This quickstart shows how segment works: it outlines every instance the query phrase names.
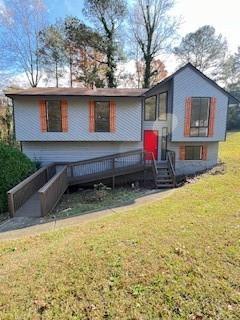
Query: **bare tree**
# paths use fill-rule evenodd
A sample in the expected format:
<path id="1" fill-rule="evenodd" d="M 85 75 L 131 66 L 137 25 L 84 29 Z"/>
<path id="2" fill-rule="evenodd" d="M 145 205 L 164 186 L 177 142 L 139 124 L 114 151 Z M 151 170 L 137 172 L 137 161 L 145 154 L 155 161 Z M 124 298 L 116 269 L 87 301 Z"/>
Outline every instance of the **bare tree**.
<path id="1" fill-rule="evenodd" d="M 176 31 L 178 27 L 179 23 L 177 19 L 173 17 L 170 17 L 169 12 L 174 6 L 174 0 L 135 0 L 131 14 L 130 27 L 132 30 L 134 38 L 140 48 L 144 62 L 144 74 L 143 87 L 149 87 L 151 82 L 151 78 L 155 75 L 156 71 L 153 66 L 154 59 L 162 52 L 171 49 L 173 40 L 176 36 Z"/>
<path id="2" fill-rule="evenodd" d="M 0 11 L 0 21 L 1 25 L 0 36 L 0 62 L 3 67 L 11 73 L 21 72 L 25 73 L 30 85 L 35 88 L 38 84 L 40 79 L 40 74 L 39 33 L 44 28 L 45 22 L 46 10 L 42 0 L 5 0 L 5 6 Z"/>

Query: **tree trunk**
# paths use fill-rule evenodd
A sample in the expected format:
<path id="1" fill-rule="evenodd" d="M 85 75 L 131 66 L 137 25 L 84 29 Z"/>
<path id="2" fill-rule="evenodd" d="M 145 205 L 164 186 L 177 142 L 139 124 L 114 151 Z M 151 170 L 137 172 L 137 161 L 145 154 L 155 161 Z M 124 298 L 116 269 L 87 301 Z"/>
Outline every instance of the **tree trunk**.
<path id="1" fill-rule="evenodd" d="M 55 65 L 55 72 L 56 86 L 58 89 L 59 85 L 58 70 L 58 63 L 56 60 Z"/>
<path id="2" fill-rule="evenodd" d="M 110 88 L 115 88 L 116 86 L 116 81 L 114 73 L 115 73 L 116 66 L 114 56 L 115 51 L 113 41 L 113 35 L 111 34 L 109 34 L 108 39 L 109 41 L 107 51 L 107 63 L 108 69 L 106 75 L 109 89 Z"/>
<path id="3" fill-rule="evenodd" d="M 148 56 L 149 57 L 145 57 L 145 66 L 144 75 L 143 88 L 148 88 L 150 87 L 151 73 L 151 63 L 152 59 Z"/>
<path id="4" fill-rule="evenodd" d="M 70 72 L 70 86 L 72 89 L 73 85 L 73 72 L 72 67 L 73 69 L 73 63 L 71 53 L 70 56 L 69 64 Z"/>

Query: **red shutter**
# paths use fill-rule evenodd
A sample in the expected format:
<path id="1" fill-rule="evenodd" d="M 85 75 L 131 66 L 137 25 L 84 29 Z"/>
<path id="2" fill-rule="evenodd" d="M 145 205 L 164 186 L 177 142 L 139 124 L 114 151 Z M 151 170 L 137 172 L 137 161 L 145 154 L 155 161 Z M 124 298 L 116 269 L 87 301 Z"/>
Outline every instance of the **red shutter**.
<path id="1" fill-rule="evenodd" d="M 189 137 L 190 135 L 190 131 L 191 117 L 192 101 L 191 97 L 187 97 L 185 101 L 185 118 L 184 135 L 185 137 Z"/>
<path id="2" fill-rule="evenodd" d="M 42 100 L 40 100 L 39 103 L 39 111 L 40 123 L 40 127 L 42 132 L 46 132 L 47 130 L 47 122 L 46 105 L 46 101 Z"/>
<path id="3" fill-rule="evenodd" d="M 179 150 L 179 160 L 185 160 L 185 145 L 180 145 Z"/>
<path id="4" fill-rule="evenodd" d="M 203 145 L 202 148 L 202 160 L 207 160 L 207 152 L 208 150 L 206 145 Z"/>
<path id="5" fill-rule="evenodd" d="M 217 98 L 213 97 L 212 96 L 210 104 L 210 108 L 209 123 L 208 136 L 211 137 L 214 135 L 214 128 L 215 120 L 216 104 L 216 99 Z"/>
<path id="6" fill-rule="evenodd" d="M 61 108 L 62 124 L 62 132 L 68 132 L 68 102 L 66 100 L 62 100 L 61 103 Z"/>
<path id="7" fill-rule="evenodd" d="M 110 132 L 114 132 L 113 133 L 116 131 L 116 103 L 114 101 L 110 101 Z"/>
<path id="8" fill-rule="evenodd" d="M 95 132 L 95 105 L 94 101 L 89 101 L 89 132 Z"/>

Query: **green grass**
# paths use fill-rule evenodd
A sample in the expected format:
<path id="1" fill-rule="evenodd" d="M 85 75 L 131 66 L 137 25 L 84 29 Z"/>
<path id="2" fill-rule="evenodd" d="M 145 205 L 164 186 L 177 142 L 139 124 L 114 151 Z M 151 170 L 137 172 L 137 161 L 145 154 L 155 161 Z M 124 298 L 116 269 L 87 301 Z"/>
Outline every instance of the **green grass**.
<path id="1" fill-rule="evenodd" d="M 64 194 L 63 198 L 56 208 L 52 214 L 56 215 L 58 217 L 65 217 L 75 215 L 80 215 L 88 212 L 110 208 L 132 203 L 134 202 L 134 200 L 142 196 L 146 193 L 146 190 L 135 190 L 124 188 L 117 188 L 114 190 L 108 190 L 106 196 L 102 201 L 97 200 L 93 201 L 89 201 L 89 196 L 87 195 L 94 196 L 94 191 L 89 190 L 85 190 L 76 192 L 69 194 Z"/>
<path id="2" fill-rule="evenodd" d="M 223 319 L 239 319 L 240 307 L 240 133 L 229 134 L 227 143 L 221 143 L 221 159 L 226 162 L 227 170 L 225 175 L 204 175 L 194 184 L 189 184 L 177 190 L 172 196 L 127 212 L 117 214 L 67 229 L 50 232 L 43 235 L 22 240 L 0 243 L 0 319 L 108 319 L 185 319 Z"/>

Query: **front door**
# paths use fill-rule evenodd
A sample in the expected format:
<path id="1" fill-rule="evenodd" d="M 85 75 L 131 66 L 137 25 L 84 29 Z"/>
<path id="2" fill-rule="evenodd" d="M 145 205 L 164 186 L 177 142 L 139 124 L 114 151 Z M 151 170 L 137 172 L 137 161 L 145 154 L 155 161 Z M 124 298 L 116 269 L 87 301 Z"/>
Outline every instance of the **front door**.
<path id="1" fill-rule="evenodd" d="M 158 157 L 158 131 L 156 130 L 145 130 L 144 133 L 144 151 L 145 151 L 149 153 L 153 153 L 154 156 L 157 161 Z M 151 154 L 147 154 L 146 159 L 147 160 L 151 160 L 152 158 Z"/>

